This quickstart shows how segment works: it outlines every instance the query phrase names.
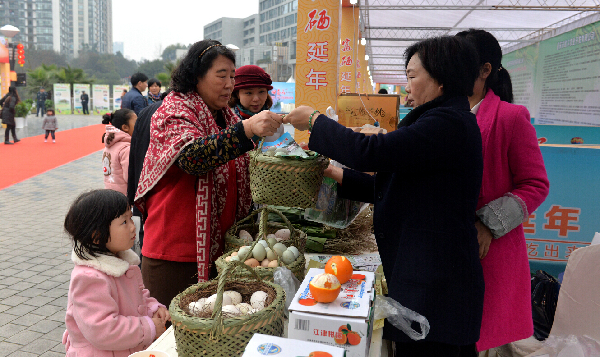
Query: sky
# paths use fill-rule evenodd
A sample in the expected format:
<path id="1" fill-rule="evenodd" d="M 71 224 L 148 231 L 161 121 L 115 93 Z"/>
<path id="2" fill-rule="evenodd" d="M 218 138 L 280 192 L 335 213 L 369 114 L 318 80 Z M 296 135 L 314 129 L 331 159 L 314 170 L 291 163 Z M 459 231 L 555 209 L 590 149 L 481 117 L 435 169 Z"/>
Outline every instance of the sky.
<path id="1" fill-rule="evenodd" d="M 186 45 L 203 39 L 203 26 L 222 17 L 243 18 L 258 13 L 259 0 L 120 0 L 112 1 L 113 13 L 113 42 L 124 42 L 124 56 L 139 61 L 143 59 L 158 59 L 163 49 L 172 44 L 181 43 Z"/>

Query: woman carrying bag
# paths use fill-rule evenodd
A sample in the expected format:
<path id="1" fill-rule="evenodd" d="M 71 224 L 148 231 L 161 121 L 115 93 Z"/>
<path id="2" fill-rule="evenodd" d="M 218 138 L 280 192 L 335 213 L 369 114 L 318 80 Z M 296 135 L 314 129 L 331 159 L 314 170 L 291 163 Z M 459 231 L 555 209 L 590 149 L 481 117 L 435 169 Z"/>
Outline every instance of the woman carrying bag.
<path id="1" fill-rule="evenodd" d="M 5 140 L 4 144 L 8 144 L 12 145 L 9 139 L 9 133 L 12 132 L 13 139 L 14 143 L 21 141 L 16 137 L 15 128 L 15 109 L 16 105 L 21 101 L 15 86 L 11 86 L 8 93 L 0 100 L 0 104 L 2 107 L 1 115 L 2 123 L 6 125 L 5 136 Z"/>

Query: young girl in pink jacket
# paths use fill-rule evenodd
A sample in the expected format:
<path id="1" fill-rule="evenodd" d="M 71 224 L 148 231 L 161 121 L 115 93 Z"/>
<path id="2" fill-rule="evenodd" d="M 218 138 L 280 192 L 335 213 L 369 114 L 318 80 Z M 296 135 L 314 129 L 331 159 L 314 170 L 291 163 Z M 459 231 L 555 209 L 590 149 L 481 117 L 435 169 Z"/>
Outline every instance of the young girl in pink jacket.
<path id="1" fill-rule="evenodd" d="M 105 188 L 118 191 L 126 195 L 127 189 L 129 158 L 129 154 L 131 143 L 131 138 L 137 118 L 135 112 L 129 109 L 121 109 L 114 112 L 103 115 L 103 124 L 107 124 L 106 128 L 106 132 L 103 136 L 103 141 L 105 147 L 102 159 Z"/>
<path id="2" fill-rule="evenodd" d="M 66 329 L 62 340 L 66 350 L 66 357 L 126 357 L 135 352 L 146 349 L 151 343 L 165 331 L 165 323 L 170 320 L 170 315 L 166 307 L 150 296 L 143 283 L 137 254 L 130 249 L 135 241 L 135 227 L 131 218 L 132 214 L 126 196 L 114 190 L 101 189 L 83 193 L 75 200 L 65 218 L 64 227 L 73 240 L 72 260 L 75 266 L 71 275 L 66 316 Z"/>

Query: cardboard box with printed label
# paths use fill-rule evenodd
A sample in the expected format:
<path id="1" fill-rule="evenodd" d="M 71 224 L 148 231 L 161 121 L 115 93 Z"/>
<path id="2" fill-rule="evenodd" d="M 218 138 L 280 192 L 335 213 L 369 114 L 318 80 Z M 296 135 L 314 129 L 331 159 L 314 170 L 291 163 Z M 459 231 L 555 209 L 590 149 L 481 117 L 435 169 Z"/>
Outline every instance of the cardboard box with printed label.
<path id="1" fill-rule="evenodd" d="M 345 357 L 345 350 L 342 348 L 315 343 L 260 334 L 254 334 L 247 345 L 242 357 L 262 357 L 266 356 L 289 357 Z"/>
<path id="2" fill-rule="evenodd" d="M 345 348 L 347 357 L 362 357 L 368 355 L 373 324 L 374 278 L 374 273 L 355 271 L 354 275 L 359 279 L 352 279 L 343 285 L 339 296 L 334 302 L 326 304 L 310 302 L 312 298 L 309 289 L 309 283 L 315 275 L 323 273 L 323 269 L 310 269 L 294 298 L 290 306 L 288 333 L 289 338 L 319 343 Z"/>

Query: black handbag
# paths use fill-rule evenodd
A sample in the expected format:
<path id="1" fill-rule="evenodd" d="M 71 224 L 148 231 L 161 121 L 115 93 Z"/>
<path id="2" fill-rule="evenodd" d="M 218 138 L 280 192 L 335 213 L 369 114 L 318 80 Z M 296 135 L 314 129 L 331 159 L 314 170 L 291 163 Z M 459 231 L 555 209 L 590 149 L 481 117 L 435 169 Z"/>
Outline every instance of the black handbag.
<path id="1" fill-rule="evenodd" d="M 537 340 L 541 341 L 545 340 L 548 336 L 552 327 L 553 323 L 559 294 L 560 284 L 555 278 L 542 270 L 538 270 L 535 275 L 531 280 L 532 306 L 532 313 L 534 329 L 534 336 Z"/>

